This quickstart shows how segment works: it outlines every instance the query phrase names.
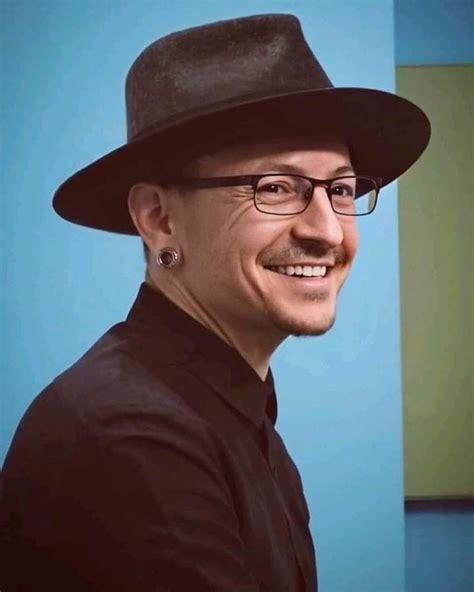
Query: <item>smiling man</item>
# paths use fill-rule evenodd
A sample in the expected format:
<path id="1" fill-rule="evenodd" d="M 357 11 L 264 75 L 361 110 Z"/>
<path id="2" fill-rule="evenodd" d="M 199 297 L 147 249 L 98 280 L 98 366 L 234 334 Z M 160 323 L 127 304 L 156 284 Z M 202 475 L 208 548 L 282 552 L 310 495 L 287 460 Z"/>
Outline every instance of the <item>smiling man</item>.
<path id="1" fill-rule="evenodd" d="M 271 354 L 288 335 L 319 335 L 328 330 L 334 322 L 337 294 L 348 274 L 358 243 L 355 214 L 368 203 L 367 195 L 378 193 L 378 179 L 355 178 L 347 148 L 340 142 L 293 137 L 270 142 L 257 142 L 219 151 L 195 161 L 191 168 L 200 175 L 194 180 L 182 179 L 169 188 L 139 183 L 130 192 L 130 211 L 135 225 L 151 251 L 157 253 L 161 245 L 172 245 L 176 252 L 186 254 L 186 259 L 171 273 L 156 264 L 149 266 L 150 285 L 161 291 L 172 301 L 238 351 L 264 381 L 267 375 Z M 357 184 L 367 186 L 367 194 L 358 201 L 354 200 Z M 325 183 L 314 183 L 314 177 L 325 179 Z"/>
<path id="2" fill-rule="evenodd" d="M 337 296 L 349 273 L 358 246 L 357 217 L 373 212 L 381 188 L 408 169 L 423 151 L 429 139 L 429 122 L 417 106 L 391 94 L 375 90 L 334 88 L 304 40 L 297 18 L 286 15 L 263 15 L 216 23 L 172 34 L 151 44 L 134 62 L 127 79 L 128 143 L 76 173 L 57 190 L 53 206 L 63 218 L 97 229 L 140 235 L 146 247 L 147 274 L 127 319 L 110 329 L 79 361 L 52 382 L 35 400 L 20 424 L 5 462 L 0 519 L 3 533 L 3 591 L 38 589 L 78 591 L 313 592 L 317 589 L 315 554 L 309 528 L 309 515 L 299 474 L 276 430 L 277 404 L 270 367 L 271 354 L 288 335 L 322 335 L 335 321 Z"/>

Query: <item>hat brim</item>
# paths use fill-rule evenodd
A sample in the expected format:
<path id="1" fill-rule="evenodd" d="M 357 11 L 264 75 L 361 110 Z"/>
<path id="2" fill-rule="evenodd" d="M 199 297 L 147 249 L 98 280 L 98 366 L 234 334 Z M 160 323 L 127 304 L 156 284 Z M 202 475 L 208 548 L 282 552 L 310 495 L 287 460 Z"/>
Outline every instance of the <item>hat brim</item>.
<path id="1" fill-rule="evenodd" d="M 133 184 L 145 180 L 143 176 L 153 165 L 157 179 L 166 178 L 166 169 L 173 159 L 183 158 L 183 154 L 200 153 L 214 149 L 231 138 L 233 142 L 253 138 L 261 140 L 290 134 L 320 137 L 333 133 L 349 145 L 353 163 L 358 173 L 382 178 L 384 186 L 404 173 L 419 157 L 427 146 L 430 135 L 429 120 L 421 109 L 408 100 L 384 91 L 359 88 L 329 88 L 295 92 L 277 96 L 253 98 L 225 104 L 215 105 L 212 111 L 196 111 L 163 123 L 143 138 L 126 144 L 109 153 L 71 176 L 56 191 L 53 201 L 54 210 L 66 220 L 89 227 L 125 234 L 138 234 L 129 214 L 127 202 L 128 193 Z M 187 146 L 192 150 L 182 149 Z"/>

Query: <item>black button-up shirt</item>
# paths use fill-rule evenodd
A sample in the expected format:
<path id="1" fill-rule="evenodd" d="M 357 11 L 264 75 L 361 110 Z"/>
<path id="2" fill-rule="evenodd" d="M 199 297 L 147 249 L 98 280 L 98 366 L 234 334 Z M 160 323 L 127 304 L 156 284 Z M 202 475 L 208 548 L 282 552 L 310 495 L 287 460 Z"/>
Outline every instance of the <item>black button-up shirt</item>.
<path id="1" fill-rule="evenodd" d="M 37 589 L 130 592 L 313 592 L 317 589 L 314 550 L 308 526 L 309 516 L 298 471 L 274 427 L 278 410 L 270 372 L 265 383 L 233 348 L 144 283 L 126 321 L 113 327 L 77 363 L 61 375 L 36 398 L 20 424 L 4 465 L 0 519 L 5 547 L 2 552 L 8 575 L 3 574 L 2 592 Z"/>

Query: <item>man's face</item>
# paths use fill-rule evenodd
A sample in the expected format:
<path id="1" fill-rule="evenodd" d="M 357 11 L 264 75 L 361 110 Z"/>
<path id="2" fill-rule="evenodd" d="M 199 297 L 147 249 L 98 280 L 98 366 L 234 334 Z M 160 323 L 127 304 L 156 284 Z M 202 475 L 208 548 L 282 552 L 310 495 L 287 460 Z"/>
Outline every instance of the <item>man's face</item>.
<path id="1" fill-rule="evenodd" d="M 252 187 L 241 186 L 194 190 L 184 193 L 177 209 L 177 241 L 183 256 L 176 278 L 189 299 L 225 331 L 230 330 L 261 332 L 262 337 L 279 340 L 289 335 L 318 335 L 327 331 L 334 323 L 337 295 L 349 272 L 358 244 L 358 235 L 354 217 L 334 214 L 324 187 L 318 186 L 307 209 L 300 214 L 279 216 L 259 212 L 254 206 Z M 201 159 L 198 163 L 199 177 L 209 177 L 288 172 L 323 179 L 351 173 L 351 165 L 347 149 L 341 142 L 316 142 L 305 138 L 228 149 Z M 297 275 L 304 266 L 326 268 L 325 277 Z"/>

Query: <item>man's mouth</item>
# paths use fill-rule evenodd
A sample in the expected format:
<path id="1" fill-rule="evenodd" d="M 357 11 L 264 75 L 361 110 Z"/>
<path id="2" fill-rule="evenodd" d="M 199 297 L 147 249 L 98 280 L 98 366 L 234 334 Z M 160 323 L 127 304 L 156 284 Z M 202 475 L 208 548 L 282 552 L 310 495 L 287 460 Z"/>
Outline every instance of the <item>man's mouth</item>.
<path id="1" fill-rule="evenodd" d="M 305 277 L 309 278 L 313 277 L 317 278 L 321 278 L 325 277 L 328 270 L 327 266 L 297 265 L 288 265 L 268 266 L 267 269 L 277 273 L 289 276 L 301 277 Z"/>

